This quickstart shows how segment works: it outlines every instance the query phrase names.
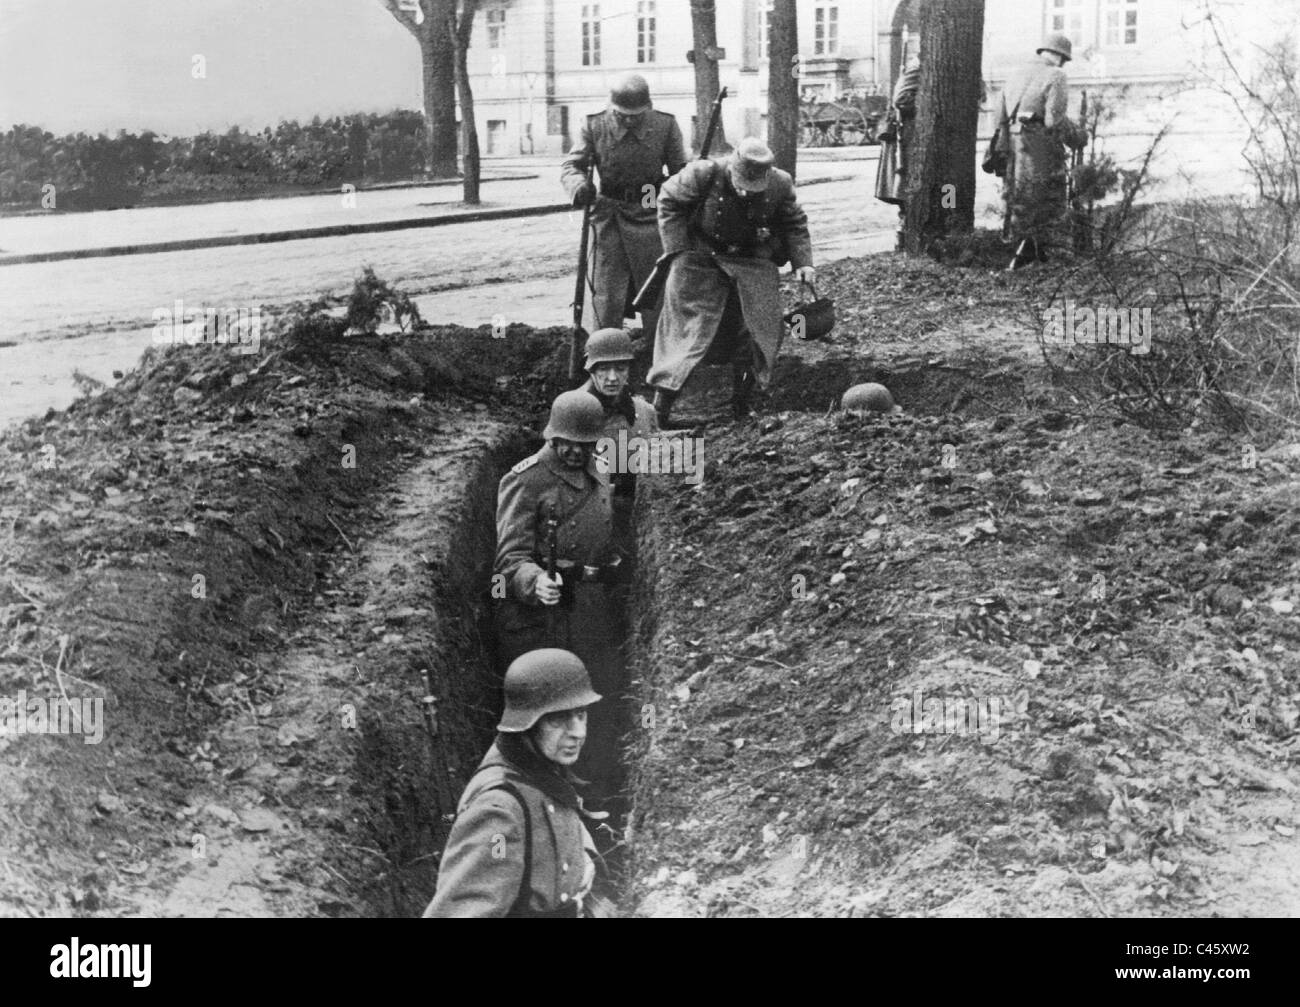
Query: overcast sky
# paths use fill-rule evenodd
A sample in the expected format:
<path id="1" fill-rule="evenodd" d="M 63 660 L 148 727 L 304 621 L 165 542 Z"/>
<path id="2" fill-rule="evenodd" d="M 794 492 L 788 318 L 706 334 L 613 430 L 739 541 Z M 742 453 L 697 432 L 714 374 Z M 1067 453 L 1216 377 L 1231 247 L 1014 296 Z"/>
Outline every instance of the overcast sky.
<path id="1" fill-rule="evenodd" d="M 238 124 L 256 129 L 283 119 L 421 106 L 419 48 L 414 38 L 385 11 L 379 0 L 0 0 L 0 130 L 17 123 L 38 124 L 56 133 L 151 129 L 180 135 Z M 206 57 L 206 79 L 194 79 L 191 70 L 196 53 Z"/>

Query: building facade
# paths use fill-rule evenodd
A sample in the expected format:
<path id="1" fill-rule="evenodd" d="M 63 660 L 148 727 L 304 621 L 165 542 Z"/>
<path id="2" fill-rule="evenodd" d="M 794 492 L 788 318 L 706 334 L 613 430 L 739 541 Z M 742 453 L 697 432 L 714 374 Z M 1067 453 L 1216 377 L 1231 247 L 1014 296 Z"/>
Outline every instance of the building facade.
<path id="1" fill-rule="evenodd" d="M 656 106 L 677 116 L 689 140 L 694 110 L 690 0 L 484 0 L 468 58 L 484 155 L 560 154 L 573 143 L 584 115 L 603 109 L 611 83 L 630 71 L 648 79 Z M 1069 66 L 1072 89 L 1124 95 L 1122 114 L 1141 107 L 1144 115 L 1116 129 L 1149 130 L 1150 105 L 1162 112 L 1203 109 L 1203 64 L 1214 57 L 1214 40 L 1203 24 L 1204 0 L 987 0 L 982 53 L 987 93 L 981 120 L 981 134 L 989 133 L 1009 71 L 1032 54 L 1043 34 L 1061 30 L 1073 39 L 1075 59 Z M 803 97 L 829 100 L 846 93 L 889 94 L 907 48 L 916 45 L 922 0 L 798 0 L 799 59 L 788 71 L 798 76 Z M 724 129 L 728 138 L 764 133 L 769 65 L 766 34 L 771 0 L 715 0 L 720 78 L 732 96 L 724 106 Z M 1265 3 L 1218 4 L 1233 10 L 1234 24 L 1251 24 Z"/>

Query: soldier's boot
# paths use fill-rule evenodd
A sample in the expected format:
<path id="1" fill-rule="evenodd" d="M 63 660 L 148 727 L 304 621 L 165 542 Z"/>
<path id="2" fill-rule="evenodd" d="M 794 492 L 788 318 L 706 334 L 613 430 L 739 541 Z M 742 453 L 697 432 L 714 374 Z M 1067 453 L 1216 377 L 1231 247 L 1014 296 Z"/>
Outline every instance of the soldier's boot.
<path id="1" fill-rule="evenodd" d="M 740 365 L 733 365 L 733 390 L 731 402 L 733 417 L 736 421 L 742 420 L 752 415 L 751 398 L 757 379 L 753 372 L 748 366 Z"/>
<path id="2" fill-rule="evenodd" d="M 680 392 L 656 387 L 653 398 L 653 406 L 658 424 L 661 429 L 667 430 L 670 418 L 671 410 Z"/>

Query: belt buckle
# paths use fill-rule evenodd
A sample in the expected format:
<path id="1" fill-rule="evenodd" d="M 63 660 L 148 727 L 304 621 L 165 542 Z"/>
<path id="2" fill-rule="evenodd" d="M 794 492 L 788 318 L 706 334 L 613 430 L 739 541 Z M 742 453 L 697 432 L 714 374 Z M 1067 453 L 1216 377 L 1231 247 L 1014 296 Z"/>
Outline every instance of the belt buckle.
<path id="1" fill-rule="evenodd" d="M 582 579 L 585 581 L 595 580 L 599 577 L 600 567 L 596 566 L 584 565 L 582 569 L 583 570 Z"/>

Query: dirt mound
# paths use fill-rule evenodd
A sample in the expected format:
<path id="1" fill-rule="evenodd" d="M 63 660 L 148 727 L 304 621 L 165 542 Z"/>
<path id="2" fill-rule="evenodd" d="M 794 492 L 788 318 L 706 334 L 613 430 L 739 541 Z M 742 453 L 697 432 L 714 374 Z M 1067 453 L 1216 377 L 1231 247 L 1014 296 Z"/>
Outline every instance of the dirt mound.
<path id="1" fill-rule="evenodd" d="M 1239 445 L 1202 436 L 1177 443 L 1031 410 L 1016 414 L 865 417 L 788 413 L 710 436 L 702 486 L 658 486 L 643 531 L 641 663 L 643 714 L 632 760 L 638 768 L 634 904 L 646 915 L 1079 915 L 1294 914 L 1299 908 L 1295 763 L 1300 676 L 1300 504 L 1294 492 L 1300 457 L 1293 446 L 1264 454 L 1257 468 L 1243 470 Z"/>
<path id="2" fill-rule="evenodd" d="M 473 541 L 490 556 L 495 480 L 531 443 L 518 423 L 532 417 L 504 404 L 522 382 L 544 387 L 558 366 L 555 335 L 436 329 L 415 338 L 357 337 L 287 354 L 283 345 L 256 358 L 205 345 L 152 356 L 115 388 L 13 430 L 0 441 L 4 577 L 0 581 L 0 696 L 102 700 L 102 741 L 86 745 L 79 736 L 0 735 L 4 809 L 0 841 L 12 874 L 3 901 L 8 914 L 290 915 L 411 913 L 432 889 L 432 862 L 468 760 L 478 759 L 493 697 L 488 677 L 467 672 L 479 658 L 471 605 L 487 574 L 451 547 Z M 438 705 L 433 746 L 421 713 L 422 670 L 431 670 Z M 395 513 L 378 504 L 394 493 Z"/>

